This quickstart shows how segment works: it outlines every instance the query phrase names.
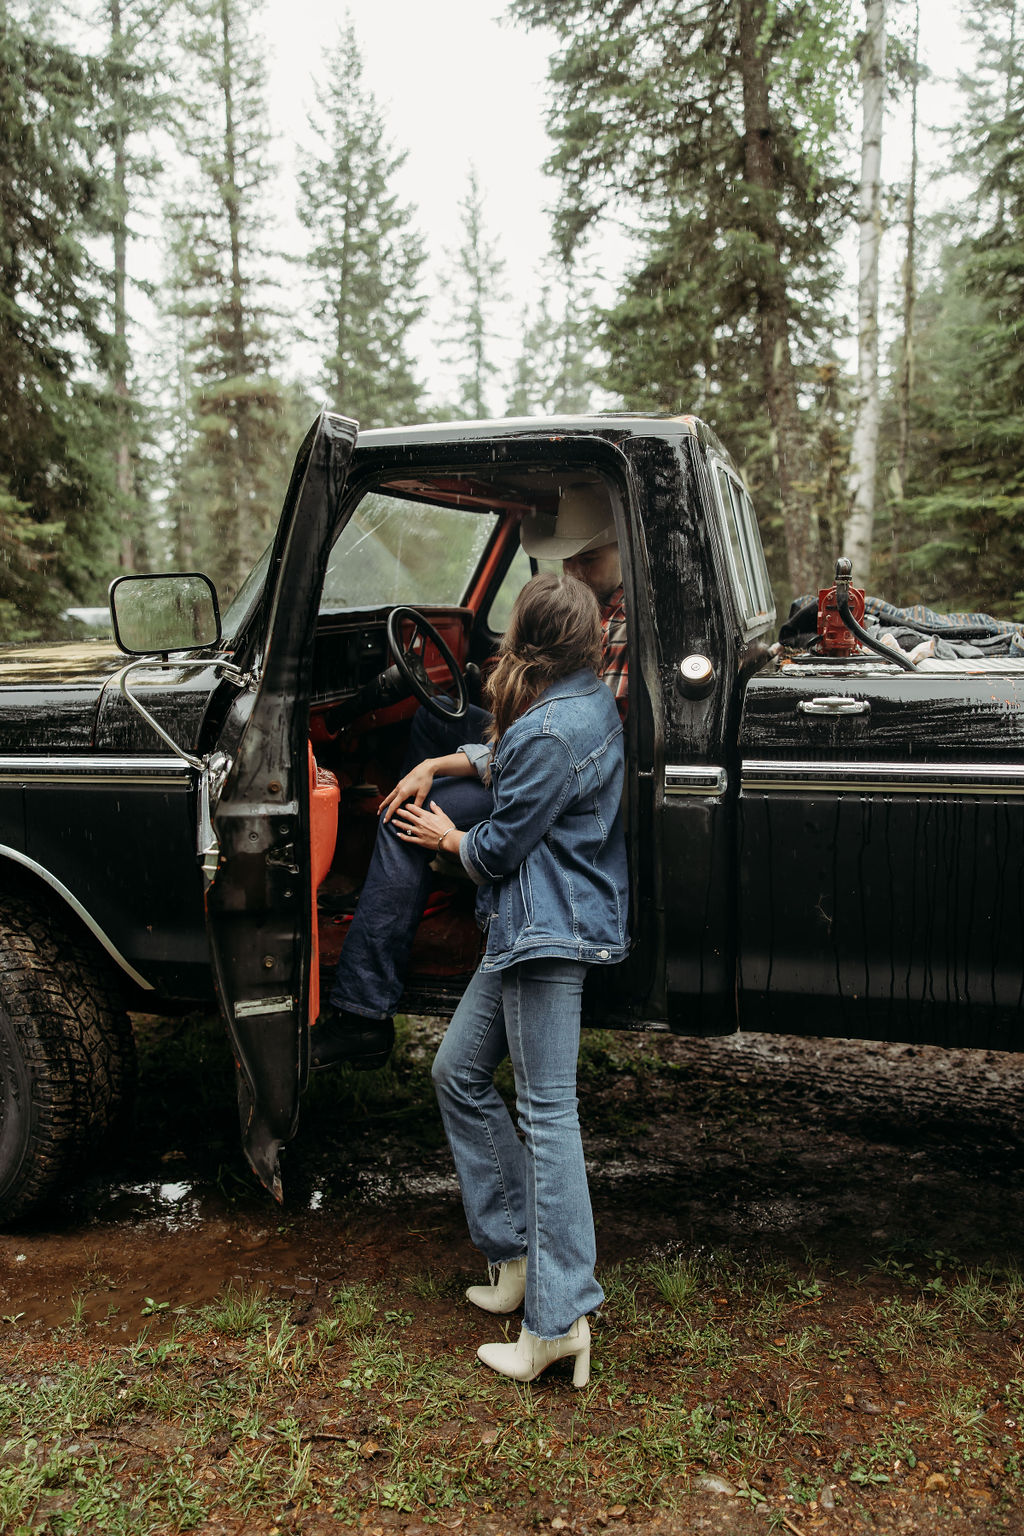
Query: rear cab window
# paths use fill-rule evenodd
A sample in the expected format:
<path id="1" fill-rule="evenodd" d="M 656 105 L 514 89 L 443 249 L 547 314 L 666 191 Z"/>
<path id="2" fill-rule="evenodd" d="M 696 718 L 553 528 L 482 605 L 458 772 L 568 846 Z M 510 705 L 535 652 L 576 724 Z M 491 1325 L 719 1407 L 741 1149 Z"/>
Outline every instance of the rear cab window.
<path id="1" fill-rule="evenodd" d="M 746 489 L 733 471 L 721 460 L 711 454 L 710 462 L 715 492 L 715 501 L 722 532 L 729 578 L 744 634 L 748 637 L 774 624 L 775 606 L 752 501 Z"/>

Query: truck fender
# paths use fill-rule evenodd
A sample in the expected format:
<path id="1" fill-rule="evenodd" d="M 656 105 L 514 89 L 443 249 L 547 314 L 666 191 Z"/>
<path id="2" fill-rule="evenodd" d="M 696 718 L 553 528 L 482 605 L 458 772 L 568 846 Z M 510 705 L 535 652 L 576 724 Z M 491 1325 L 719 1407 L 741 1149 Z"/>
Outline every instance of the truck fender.
<path id="1" fill-rule="evenodd" d="M 75 895 L 50 871 L 22 852 L 9 846 L 0 844 L 0 879 L 5 863 L 16 864 L 52 889 L 92 934 L 97 941 L 135 985 L 146 991 L 154 991 L 154 986 L 131 965 L 93 916 Z"/>

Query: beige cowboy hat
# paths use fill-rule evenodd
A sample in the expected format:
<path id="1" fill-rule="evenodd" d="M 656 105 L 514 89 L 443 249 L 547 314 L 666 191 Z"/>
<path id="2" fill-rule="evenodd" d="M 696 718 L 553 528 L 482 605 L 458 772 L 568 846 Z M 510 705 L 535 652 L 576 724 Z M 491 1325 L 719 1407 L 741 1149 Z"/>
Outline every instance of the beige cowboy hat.
<path id="1" fill-rule="evenodd" d="M 561 490 L 557 515 L 533 512 L 523 518 L 520 531 L 521 546 L 527 555 L 538 560 L 567 560 L 585 551 L 602 547 L 617 542 L 617 533 L 608 494 L 604 488 L 592 482 L 580 482 L 566 486 Z"/>

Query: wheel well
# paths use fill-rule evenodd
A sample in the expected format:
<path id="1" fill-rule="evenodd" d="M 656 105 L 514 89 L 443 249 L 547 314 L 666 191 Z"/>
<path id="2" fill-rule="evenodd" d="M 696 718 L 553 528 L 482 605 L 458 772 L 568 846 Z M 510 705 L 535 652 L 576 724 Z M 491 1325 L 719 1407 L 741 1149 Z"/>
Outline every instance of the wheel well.
<path id="1" fill-rule="evenodd" d="M 154 998 L 148 983 L 124 959 L 91 916 L 65 886 L 32 861 L 12 850 L 0 848 L 0 895 L 6 892 L 30 899 L 51 916 L 66 933 L 94 955 L 98 967 L 104 972 L 111 995 L 121 1007 L 129 1011 L 152 1010 Z"/>

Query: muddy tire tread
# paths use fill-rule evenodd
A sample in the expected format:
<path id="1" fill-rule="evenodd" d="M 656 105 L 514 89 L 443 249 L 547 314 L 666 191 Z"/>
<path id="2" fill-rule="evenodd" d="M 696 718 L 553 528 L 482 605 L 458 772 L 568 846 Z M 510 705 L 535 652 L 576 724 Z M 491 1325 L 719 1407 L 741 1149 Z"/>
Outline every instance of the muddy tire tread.
<path id="1" fill-rule="evenodd" d="M 0 1193 L 0 1219 L 10 1222 L 50 1195 L 70 1168 L 96 1152 L 121 1119 L 133 1092 L 135 1080 L 134 1051 L 128 1016 L 116 1003 L 109 971 L 83 941 L 65 931 L 47 908 L 24 896 L 0 896 L 0 1005 L 10 1021 L 30 1084 L 31 1126 L 20 1174 L 6 1193 Z M 0 1052 L 9 1048 L 0 1034 Z"/>

